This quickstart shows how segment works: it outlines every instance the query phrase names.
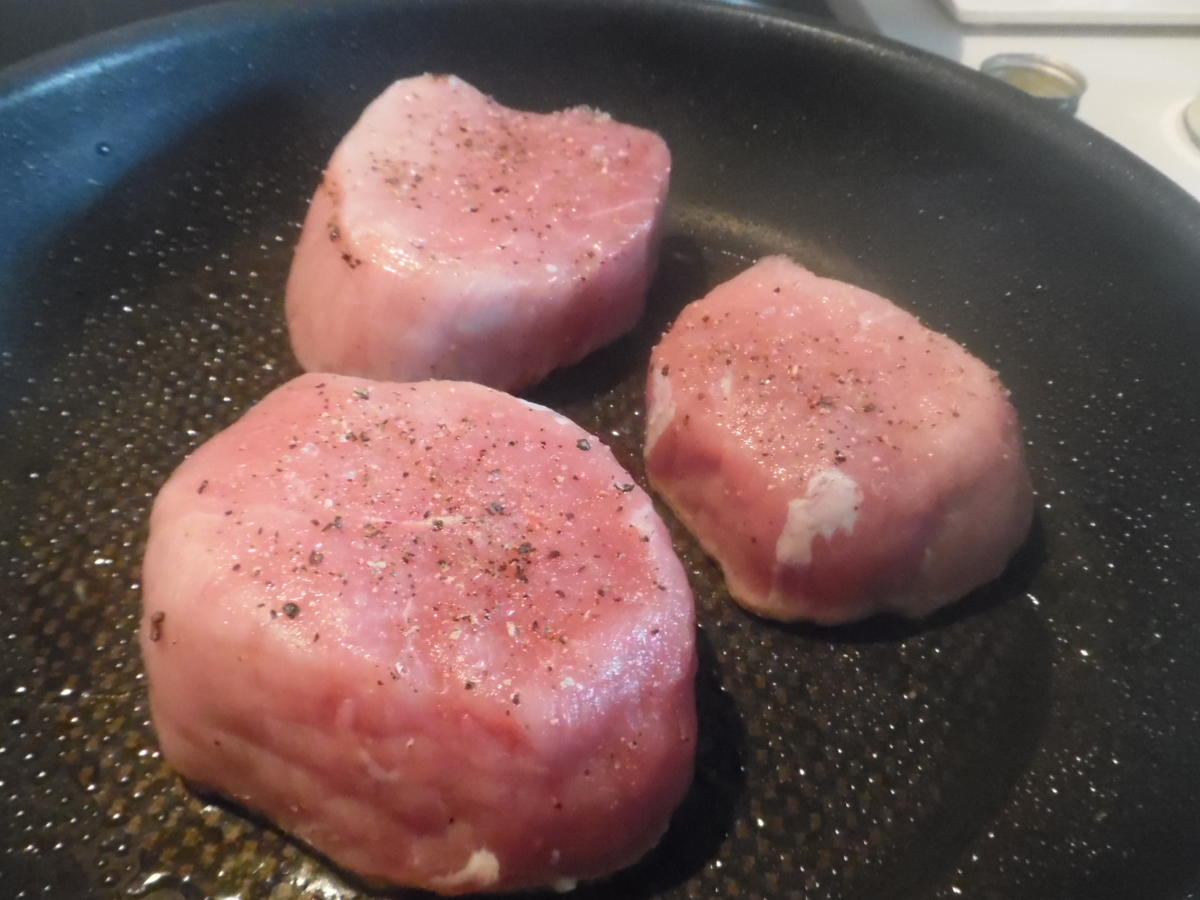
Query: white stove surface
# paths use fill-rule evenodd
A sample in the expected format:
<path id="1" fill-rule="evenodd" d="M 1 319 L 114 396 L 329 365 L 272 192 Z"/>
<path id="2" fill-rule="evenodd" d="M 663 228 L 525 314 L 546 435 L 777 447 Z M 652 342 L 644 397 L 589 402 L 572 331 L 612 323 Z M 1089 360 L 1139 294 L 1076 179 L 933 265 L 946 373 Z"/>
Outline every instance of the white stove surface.
<path id="1" fill-rule="evenodd" d="M 938 0 L 829 0 L 836 17 L 846 24 L 862 27 L 976 68 L 987 57 L 1001 53 L 1030 53 L 1048 56 L 1071 65 L 1085 76 L 1089 85 L 1079 105 L 1078 118 L 1131 150 L 1200 199 L 1200 148 L 1189 136 L 1183 118 L 1185 107 L 1200 94 L 1200 26 L 1162 27 L 1006 24 L 983 27 L 957 22 Z M 1188 4 L 1200 8 L 1200 0 L 1187 0 Z"/>
<path id="2" fill-rule="evenodd" d="M 1200 4 L 1195 0 L 940 0 L 959 22 L 981 24 L 1004 23 L 1020 25 L 1027 24 L 1105 25 L 1117 24 L 1140 25 L 1200 25 Z"/>

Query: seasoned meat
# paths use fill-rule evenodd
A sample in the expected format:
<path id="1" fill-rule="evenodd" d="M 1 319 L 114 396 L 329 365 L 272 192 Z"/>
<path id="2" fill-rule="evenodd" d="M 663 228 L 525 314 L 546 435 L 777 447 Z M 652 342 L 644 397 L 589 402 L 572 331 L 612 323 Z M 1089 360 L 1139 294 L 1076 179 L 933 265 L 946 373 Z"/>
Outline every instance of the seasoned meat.
<path id="1" fill-rule="evenodd" d="M 653 352 L 648 385 L 647 470 L 652 483 L 723 568 L 730 592 L 745 607 L 765 617 L 826 623 L 848 622 L 885 610 L 920 617 L 999 575 L 1031 525 L 1032 499 L 1017 416 L 998 375 L 952 340 L 927 329 L 913 316 L 871 292 L 815 275 L 783 257 L 767 258 L 687 307 Z"/>
<path id="2" fill-rule="evenodd" d="M 693 596 L 652 502 L 602 444 L 561 415 L 476 384 L 434 381 L 401 385 L 310 373 L 285 384 L 192 454 L 169 479 L 154 503 L 144 570 L 143 648 L 154 721 L 165 757 L 183 776 L 257 810 L 358 875 L 447 893 L 566 885 L 629 865 L 655 844 L 691 780 L 695 741 Z"/>
<path id="3" fill-rule="evenodd" d="M 292 344 L 300 363 L 309 371 L 330 371 L 390 380 L 466 379 L 513 391 L 539 380 L 554 368 L 570 364 L 630 329 L 640 316 L 655 263 L 659 219 L 669 179 L 670 155 L 663 140 L 649 131 L 616 122 L 604 113 L 581 107 L 545 115 L 507 109 L 456 77 L 427 75 L 396 82 L 371 104 L 335 151 L 309 209 L 287 287 L 287 315 Z"/>

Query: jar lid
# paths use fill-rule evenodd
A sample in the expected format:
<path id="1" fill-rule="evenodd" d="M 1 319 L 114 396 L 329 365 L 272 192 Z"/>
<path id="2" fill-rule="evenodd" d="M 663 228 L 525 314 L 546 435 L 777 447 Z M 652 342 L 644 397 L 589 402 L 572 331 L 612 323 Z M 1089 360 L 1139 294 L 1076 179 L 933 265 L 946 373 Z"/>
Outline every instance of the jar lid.
<path id="1" fill-rule="evenodd" d="M 1046 103 L 1071 114 L 1077 110 L 1081 98 L 1087 87 L 1086 79 L 1080 72 L 1070 65 L 1045 56 L 1020 53 L 1006 53 L 992 56 L 984 60 L 979 67 L 982 72 L 1005 82 Z"/>

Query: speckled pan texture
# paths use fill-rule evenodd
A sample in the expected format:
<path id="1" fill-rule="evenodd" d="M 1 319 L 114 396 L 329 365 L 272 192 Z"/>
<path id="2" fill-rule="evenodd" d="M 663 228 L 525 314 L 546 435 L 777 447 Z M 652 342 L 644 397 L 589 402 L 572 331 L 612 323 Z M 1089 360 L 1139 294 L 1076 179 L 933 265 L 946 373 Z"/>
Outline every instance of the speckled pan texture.
<path id="1" fill-rule="evenodd" d="M 1039 507 L 1035 531 L 1006 576 L 928 622 L 873 621 L 849 628 L 782 627 L 747 616 L 728 601 L 717 568 L 673 525 L 701 607 L 701 742 L 696 783 L 661 847 L 636 868 L 578 892 L 584 898 L 1161 898 L 1194 896 L 1200 870 L 1200 527 L 1200 371 L 1200 207 L 1091 131 L 1036 109 L 1014 93 L 901 49 L 746 9 L 689 3 L 505 0 L 224 6 L 122 32 L 0 77 L 0 705 L 0 893 L 7 897 L 344 898 L 375 895 L 252 816 L 190 793 L 163 764 L 150 726 L 135 634 L 147 507 L 166 475 L 194 447 L 296 371 L 283 329 L 282 290 L 298 225 L 327 155 L 365 102 L 396 76 L 452 70 L 512 105 L 545 110 L 585 101 L 663 133 L 675 153 L 675 177 L 659 274 L 640 330 L 531 392 L 604 438 L 641 480 L 642 382 L 650 345 L 682 306 L 763 253 L 787 252 L 817 270 L 884 293 L 961 341 L 1002 373 L 1024 418 Z"/>

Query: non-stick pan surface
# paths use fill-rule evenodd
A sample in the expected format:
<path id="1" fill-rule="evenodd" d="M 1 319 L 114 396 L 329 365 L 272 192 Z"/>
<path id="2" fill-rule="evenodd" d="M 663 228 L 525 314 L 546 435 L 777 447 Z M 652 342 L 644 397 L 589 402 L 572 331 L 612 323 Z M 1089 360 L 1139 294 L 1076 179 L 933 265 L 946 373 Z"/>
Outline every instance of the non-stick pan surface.
<path id="1" fill-rule="evenodd" d="M 330 150 L 367 101 L 394 78 L 428 70 L 456 72 L 511 105 L 543 110 L 586 102 L 662 132 L 674 150 L 675 176 L 659 276 L 639 332 L 532 392 L 607 439 L 639 478 L 643 374 L 649 346 L 682 305 L 766 252 L 788 252 L 815 269 L 883 292 L 957 338 L 1001 372 L 1024 419 L 1039 502 L 1035 532 L 1006 576 L 926 623 L 878 621 L 840 629 L 777 626 L 743 614 L 728 601 L 717 570 L 679 528 L 675 535 L 701 604 L 701 744 L 696 784 L 661 847 L 642 864 L 580 897 L 1034 898 L 1187 897 L 1200 873 L 1200 490 L 1200 206 L 1086 127 L 1041 111 L 1009 89 L 896 46 L 745 9 L 687 3 L 505 0 L 224 5 L 126 30 L 0 76 L 0 550 L 5 580 L 0 598 L 0 893 L 7 897 L 351 897 L 367 891 L 262 822 L 188 792 L 161 761 L 149 722 L 135 634 L 146 511 L 154 492 L 183 455 L 297 370 L 283 332 L 282 288 L 299 222 Z"/>

